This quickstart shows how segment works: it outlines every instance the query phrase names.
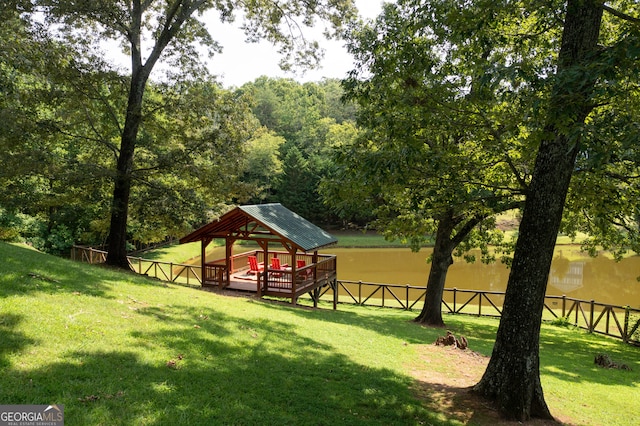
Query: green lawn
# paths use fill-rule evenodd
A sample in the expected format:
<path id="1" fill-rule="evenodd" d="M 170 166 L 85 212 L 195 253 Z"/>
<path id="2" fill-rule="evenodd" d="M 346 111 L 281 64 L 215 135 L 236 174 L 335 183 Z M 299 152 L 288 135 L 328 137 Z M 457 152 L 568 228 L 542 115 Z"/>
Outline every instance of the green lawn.
<path id="1" fill-rule="evenodd" d="M 420 362 L 418 354 L 444 331 L 421 327 L 410 321 L 416 314 L 399 310 L 340 305 L 338 310 L 301 308 L 244 297 L 230 297 L 163 283 L 101 267 L 80 264 L 45 255 L 23 247 L 0 243 L 0 399 L 0 404 L 64 404 L 66 425 L 145 425 L 276 424 L 317 425 L 462 424 L 457 418 L 428 408 L 428 404 L 417 396 L 409 368 Z M 551 411 L 581 424 L 627 425 L 636 422 L 640 364 L 638 348 L 578 331 L 544 325 L 541 337 L 542 379 Z M 468 335 L 472 349 L 489 355 L 497 326 L 496 320 L 460 316 L 445 318 L 452 331 Z M 593 366 L 593 356 L 601 352 L 631 366 L 633 371 L 605 370 Z"/>

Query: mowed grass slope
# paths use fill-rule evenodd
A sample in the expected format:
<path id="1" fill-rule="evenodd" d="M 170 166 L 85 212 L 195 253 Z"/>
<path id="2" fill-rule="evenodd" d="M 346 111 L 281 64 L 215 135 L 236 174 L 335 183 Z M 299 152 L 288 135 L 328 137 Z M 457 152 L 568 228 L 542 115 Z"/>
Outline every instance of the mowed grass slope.
<path id="1" fill-rule="evenodd" d="M 417 314 L 393 309 L 366 308 L 340 305 L 339 310 L 309 309 L 243 297 L 231 297 L 163 283 L 135 275 L 52 257 L 24 248 L 0 242 L 0 404 L 64 404 L 66 425 L 199 425 L 224 424 L 273 425 L 318 425 L 461 424 L 472 417 L 470 424 L 484 424 L 480 415 L 460 416 L 443 407 L 422 388 L 430 383 L 414 380 L 416 370 L 446 376 L 454 369 L 445 351 L 436 352 L 431 344 L 444 330 L 424 328 L 410 321 Z M 541 338 L 542 380 L 552 412 L 579 424 L 632 424 L 637 420 L 640 378 L 639 350 L 613 340 L 561 328 L 544 326 Z M 490 355 L 498 321 L 450 315 L 445 319 L 455 334 L 466 334 L 473 350 Z M 601 352 L 630 365 L 633 371 L 603 370 L 593 365 L 593 355 Z"/>
<path id="2" fill-rule="evenodd" d="M 399 370 L 415 353 L 405 342 L 431 342 L 437 333 L 403 322 L 402 312 L 390 312 L 388 316 L 360 316 L 352 311 L 310 310 L 245 298 L 229 297 L 162 283 L 104 268 L 75 263 L 0 242 L 0 380 L 0 404 L 65 404 L 65 424 L 191 424 L 418 424 L 421 419 L 447 424 L 443 416 L 426 412 L 411 392 L 411 379 Z"/>

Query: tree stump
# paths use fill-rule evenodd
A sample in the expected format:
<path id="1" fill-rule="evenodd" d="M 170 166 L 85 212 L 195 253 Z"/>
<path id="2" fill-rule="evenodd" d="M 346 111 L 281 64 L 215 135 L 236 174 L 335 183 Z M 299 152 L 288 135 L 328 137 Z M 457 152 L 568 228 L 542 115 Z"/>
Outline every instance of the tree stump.
<path id="1" fill-rule="evenodd" d="M 620 364 L 612 360 L 608 355 L 604 354 L 599 354 L 595 356 L 594 363 L 599 366 L 605 368 L 612 368 L 624 370 L 630 370 L 629 366 L 625 364 Z"/>
<path id="2" fill-rule="evenodd" d="M 454 334 L 449 331 L 448 330 L 446 336 L 441 336 L 436 339 L 435 345 L 440 346 L 453 346 L 459 349 L 463 350 L 468 348 L 468 343 L 467 339 L 463 336 L 456 338 Z"/>

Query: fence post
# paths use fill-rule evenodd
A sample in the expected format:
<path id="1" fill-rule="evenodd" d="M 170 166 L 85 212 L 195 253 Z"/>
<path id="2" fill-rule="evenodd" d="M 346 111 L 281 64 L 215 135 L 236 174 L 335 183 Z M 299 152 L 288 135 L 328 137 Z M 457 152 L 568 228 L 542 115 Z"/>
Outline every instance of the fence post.
<path id="1" fill-rule="evenodd" d="M 405 288 L 406 288 L 406 310 L 409 310 L 409 284 L 407 284 Z"/>
<path id="2" fill-rule="evenodd" d="M 562 299 L 562 317 L 565 318 L 566 318 L 566 295 L 563 294 Z"/>
<path id="3" fill-rule="evenodd" d="M 169 273 L 170 282 L 173 282 L 173 262 L 170 262 L 170 275 Z"/>
<path id="4" fill-rule="evenodd" d="M 480 317 L 482 316 L 481 311 L 482 303 L 483 293 L 481 292 L 479 292 L 477 293 L 479 297 L 478 304 L 478 316 Z"/>
<path id="5" fill-rule="evenodd" d="M 590 317 L 589 332 L 593 332 L 594 328 L 594 317 L 595 301 L 592 299 L 590 302 Z"/>
<path id="6" fill-rule="evenodd" d="M 625 308 L 624 328 L 622 337 L 624 343 L 628 343 L 630 338 L 629 333 L 629 325 L 630 311 L 630 307 L 628 304 Z"/>
<path id="7" fill-rule="evenodd" d="M 454 314 L 457 313 L 456 304 L 457 293 L 457 289 L 458 288 L 454 287 L 453 292 L 453 312 Z"/>
<path id="8" fill-rule="evenodd" d="M 358 283 L 358 304 L 361 305 L 362 303 L 362 297 L 361 293 L 362 287 L 362 282 L 361 279 Z"/>

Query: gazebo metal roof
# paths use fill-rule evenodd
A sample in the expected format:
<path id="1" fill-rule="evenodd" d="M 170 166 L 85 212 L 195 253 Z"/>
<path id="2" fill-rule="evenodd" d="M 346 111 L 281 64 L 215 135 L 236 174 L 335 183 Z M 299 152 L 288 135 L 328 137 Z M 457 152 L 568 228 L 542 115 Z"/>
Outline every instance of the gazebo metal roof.
<path id="1" fill-rule="evenodd" d="M 218 219 L 202 227 L 188 235 L 180 239 L 180 243 L 185 243 L 220 238 L 237 237 L 237 239 L 258 240 L 271 240 L 289 244 L 298 249 L 307 252 L 337 243 L 337 239 L 325 231 L 278 203 L 238 206 L 225 214 Z"/>

